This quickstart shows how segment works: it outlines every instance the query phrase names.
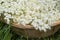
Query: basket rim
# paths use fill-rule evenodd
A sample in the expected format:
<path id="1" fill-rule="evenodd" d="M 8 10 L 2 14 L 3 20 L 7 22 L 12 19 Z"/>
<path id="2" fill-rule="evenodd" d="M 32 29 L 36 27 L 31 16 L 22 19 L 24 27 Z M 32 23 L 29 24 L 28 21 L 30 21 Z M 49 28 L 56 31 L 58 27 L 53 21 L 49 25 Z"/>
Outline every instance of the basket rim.
<path id="1" fill-rule="evenodd" d="M 11 26 L 22 29 L 36 29 L 31 25 L 25 25 L 25 26 L 21 24 L 19 24 L 15 22 L 13 22 L 12 24 L 11 22 Z M 53 27 L 54 27 L 58 25 L 60 25 L 60 20 L 58 20 L 51 25 Z M 2 20 L 5 20 L 0 16 L 1 19 L 0 20 L 1 21 L 5 23 L 7 22 Z"/>
<path id="2" fill-rule="evenodd" d="M 15 23 L 16 22 L 12 23 L 12 26 L 17 28 L 26 29 L 34 29 L 34 27 L 30 25 L 25 25 L 25 26 L 21 24 Z M 52 27 L 56 27 L 54 26 L 60 25 L 60 21 L 58 21 L 54 22 L 51 26 Z"/>
<path id="3" fill-rule="evenodd" d="M 34 29 L 34 27 L 30 25 L 25 25 L 25 26 L 21 24 L 16 23 L 12 23 L 12 26 L 17 28 L 24 29 Z"/>

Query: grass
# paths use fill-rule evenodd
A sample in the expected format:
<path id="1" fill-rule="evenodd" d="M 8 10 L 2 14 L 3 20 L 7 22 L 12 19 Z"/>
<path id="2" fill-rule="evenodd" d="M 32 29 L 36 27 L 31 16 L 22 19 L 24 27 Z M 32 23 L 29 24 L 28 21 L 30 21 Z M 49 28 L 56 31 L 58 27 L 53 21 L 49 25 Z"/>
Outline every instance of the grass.
<path id="1" fill-rule="evenodd" d="M 32 38 L 34 39 L 29 39 L 26 37 L 20 36 L 11 31 L 11 26 L 4 23 L 0 22 L 0 40 L 60 40 L 60 31 L 56 32 L 55 34 L 50 36 L 51 37 L 40 38 L 42 39 L 38 38 L 36 39 Z"/>

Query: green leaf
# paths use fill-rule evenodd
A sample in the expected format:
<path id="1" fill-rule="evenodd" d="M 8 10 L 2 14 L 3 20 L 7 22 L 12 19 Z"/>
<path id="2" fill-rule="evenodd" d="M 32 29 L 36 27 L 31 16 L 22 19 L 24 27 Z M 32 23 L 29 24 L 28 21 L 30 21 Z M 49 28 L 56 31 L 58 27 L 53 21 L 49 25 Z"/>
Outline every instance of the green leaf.
<path id="1" fill-rule="evenodd" d="M 11 36 L 13 36 L 9 33 L 5 33 L 7 34 L 5 35 L 3 40 L 11 40 Z"/>
<path id="2" fill-rule="evenodd" d="M 4 40 L 11 40 L 10 28 L 10 25 L 5 31 L 5 35 L 3 39 Z"/>

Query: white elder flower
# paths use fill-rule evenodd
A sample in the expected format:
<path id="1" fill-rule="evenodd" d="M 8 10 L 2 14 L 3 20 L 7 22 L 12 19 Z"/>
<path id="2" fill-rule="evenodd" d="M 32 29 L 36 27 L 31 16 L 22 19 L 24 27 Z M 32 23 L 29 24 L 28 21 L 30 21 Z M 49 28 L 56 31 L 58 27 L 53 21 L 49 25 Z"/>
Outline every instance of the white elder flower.
<path id="1" fill-rule="evenodd" d="M 26 25 L 29 24 L 33 26 L 36 30 L 39 29 L 40 31 L 44 30 L 42 31 L 46 31 L 46 29 L 51 29 L 51 25 L 56 21 L 60 19 L 60 12 L 59 8 L 60 10 L 59 2 L 58 1 L 60 0 L 54 0 L 56 1 L 52 0 L 0 0 L 0 17 L 2 13 L 3 14 L 4 14 L 5 17 L 4 18 L 7 22 L 8 24 L 11 20 L 9 19 L 12 18 L 14 22 L 21 23 L 22 25 Z M 1 2 L 4 2 L 2 5 Z M 56 4 L 57 4 L 57 5 L 56 6 Z"/>
<path id="2" fill-rule="evenodd" d="M 0 13 L 3 13 L 4 7 L 0 5 Z"/>
<path id="3" fill-rule="evenodd" d="M 38 26 L 38 28 L 41 32 L 42 30 L 42 26 Z"/>
<path id="4" fill-rule="evenodd" d="M 37 24 L 33 22 L 32 21 L 31 25 L 34 26 L 34 27 L 37 31 L 39 29 Z"/>
<path id="5" fill-rule="evenodd" d="M 29 22 L 24 19 L 21 19 L 20 22 L 22 25 L 25 25 Z"/>
<path id="6" fill-rule="evenodd" d="M 8 25 L 10 22 L 9 18 L 5 18 L 7 17 L 4 18 L 6 21 Z"/>
<path id="7" fill-rule="evenodd" d="M 9 19 L 5 19 L 7 20 L 7 24 L 11 23 L 10 22 L 10 20 Z"/>
<path id="8" fill-rule="evenodd" d="M 11 15 L 11 14 L 4 13 L 5 19 L 9 18 L 7 19 L 12 18 L 13 18 Z"/>
<path id="9" fill-rule="evenodd" d="M 51 28 L 48 24 L 44 24 L 44 28 L 48 29 L 52 29 Z"/>
<path id="10" fill-rule="evenodd" d="M 45 26 L 43 27 L 42 25 L 41 29 L 45 32 L 47 31 L 45 28 Z"/>

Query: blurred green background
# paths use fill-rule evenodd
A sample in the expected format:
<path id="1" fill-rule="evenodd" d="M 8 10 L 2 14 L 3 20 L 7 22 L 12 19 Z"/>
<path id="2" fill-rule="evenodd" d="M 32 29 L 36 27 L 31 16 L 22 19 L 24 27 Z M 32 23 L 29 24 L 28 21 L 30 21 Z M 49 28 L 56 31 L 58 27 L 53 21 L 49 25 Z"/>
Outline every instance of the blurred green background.
<path id="1" fill-rule="evenodd" d="M 0 22 L 0 40 L 60 40 L 60 31 L 58 30 L 59 31 L 55 33 L 55 34 L 48 37 L 42 38 L 30 38 L 30 39 L 27 37 L 20 36 L 11 31 L 11 26 L 4 23 Z"/>

